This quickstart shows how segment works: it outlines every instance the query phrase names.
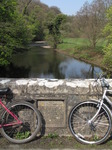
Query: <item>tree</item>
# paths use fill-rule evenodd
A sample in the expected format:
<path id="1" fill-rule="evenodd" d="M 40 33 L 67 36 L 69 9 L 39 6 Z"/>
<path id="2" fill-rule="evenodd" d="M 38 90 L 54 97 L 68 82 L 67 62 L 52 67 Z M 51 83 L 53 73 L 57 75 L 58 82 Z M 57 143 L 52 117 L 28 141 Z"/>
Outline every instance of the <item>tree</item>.
<path id="1" fill-rule="evenodd" d="M 51 6 L 53 7 L 50 7 L 50 10 L 54 11 L 55 14 L 60 14 L 61 12 L 59 8 L 55 6 Z"/>
<path id="2" fill-rule="evenodd" d="M 44 18 L 44 14 L 41 7 L 37 5 L 35 5 L 35 6 L 32 11 L 31 11 L 29 15 L 25 16 L 26 20 L 27 20 L 28 28 L 30 28 L 32 30 L 33 40 L 36 41 L 43 40 L 44 38 L 44 33 L 43 22 L 42 18 Z"/>
<path id="3" fill-rule="evenodd" d="M 28 32 L 28 29 L 23 18 L 22 17 L 18 12 L 16 9 L 17 4 L 15 0 L 6 1 L 8 0 L 2 0 L 4 1 L 0 2 L 0 65 L 8 65 L 10 63 L 12 55 L 17 49 L 22 48 L 26 45 L 28 44 L 31 39 L 31 35 L 29 30 Z"/>
<path id="4" fill-rule="evenodd" d="M 108 9 L 107 14 L 107 19 L 108 21 L 103 31 L 106 36 L 107 41 L 108 41 L 106 46 L 103 51 L 104 51 L 104 64 L 106 65 L 107 69 L 112 69 L 112 6 Z"/>
<path id="5" fill-rule="evenodd" d="M 10 37 L 10 32 L 9 28 L 11 28 L 11 22 L 14 20 L 15 16 L 14 12 L 16 5 L 16 1 L 14 0 L 9 0 L 11 1 L 2 0 L 4 1 L 0 2 L 0 65 L 7 65 L 9 62 L 9 60 L 12 54 L 12 50 L 10 46 L 9 46 L 12 40 Z M 7 31 L 7 35 L 6 33 Z"/>
<path id="6" fill-rule="evenodd" d="M 26 3 L 22 13 L 23 13 L 24 16 L 27 12 L 27 9 L 30 4 L 32 1 L 33 0 L 30 0 L 26 1 Z"/>
<path id="7" fill-rule="evenodd" d="M 15 12 L 16 4 L 16 0 L 11 0 L 9 1 L 3 0 L 1 1 L 0 2 L 0 22 L 12 21 L 15 17 L 14 10 Z"/>
<path id="8" fill-rule="evenodd" d="M 49 24 L 48 22 L 49 36 L 51 37 L 49 37 L 51 40 L 53 48 L 56 49 L 57 47 L 57 45 L 60 41 L 61 33 L 60 29 L 63 22 L 65 21 L 66 17 L 65 15 L 61 14 L 57 15 Z"/>
<path id="9" fill-rule="evenodd" d="M 32 30 L 33 40 L 44 40 L 47 28 L 46 25 L 47 24 L 53 20 L 51 19 L 54 19 L 57 15 L 61 13 L 59 9 L 60 8 L 54 7 L 56 6 L 50 7 L 49 7 L 43 3 L 38 0 L 18 0 L 18 5 L 19 3 L 18 8 L 19 12 L 22 14 L 27 24 L 27 28 L 28 27 L 31 32 Z"/>
<path id="10" fill-rule="evenodd" d="M 95 0 L 90 4 L 87 2 L 85 3 L 81 9 L 77 14 L 76 16 L 77 20 L 76 19 L 77 23 L 77 27 L 82 34 L 83 32 L 83 36 L 87 38 L 89 39 L 87 40 L 89 40 L 92 47 L 95 48 L 98 41 L 101 38 L 102 34 L 102 30 L 104 27 L 106 23 L 106 16 L 105 14 L 107 9 L 110 5 L 111 4 L 109 0 Z"/>

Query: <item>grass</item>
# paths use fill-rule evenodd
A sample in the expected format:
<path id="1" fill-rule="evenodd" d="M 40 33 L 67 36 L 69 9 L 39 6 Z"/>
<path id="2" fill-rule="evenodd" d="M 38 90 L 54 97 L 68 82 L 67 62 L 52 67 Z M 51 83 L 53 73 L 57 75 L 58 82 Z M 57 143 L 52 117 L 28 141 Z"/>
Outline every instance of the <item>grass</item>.
<path id="1" fill-rule="evenodd" d="M 58 48 L 61 48 L 63 50 L 75 48 L 79 48 L 78 47 L 81 49 L 82 47 L 86 47 L 90 46 L 89 41 L 87 39 L 79 38 L 65 38 L 61 41 L 64 41 L 62 43 L 58 45 Z"/>
<path id="2" fill-rule="evenodd" d="M 20 144 L 18 145 L 19 149 L 39 149 L 37 148 L 42 149 L 61 149 L 65 148 L 66 149 L 74 149 L 83 150 L 85 149 L 90 150 L 88 149 L 93 150 L 112 149 L 112 137 L 108 139 L 105 143 L 98 145 L 85 145 L 80 143 L 76 141 L 74 137 L 70 136 L 71 137 L 58 137 L 60 136 L 53 138 L 50 137 L 52 136 L 48 136 L 44 137 L 38 138 L 28 143 L 24 144 Z M 3 142 L 1 146 L 1 149 L 5 148 L 6 149 L 11 148 L 11 146 L 14 146 L 14 149 L 16 145 L 9 142 L 7 140 L 3 141 L 3 139 L 0 139 L 1 140 L 0 143 L 0 145 L 2 141 Z"/>
<path id="3" fill-rule="evenodd" d="M 54 139 L 52 138 L 57 138 L 59 135 L 56 133 L 50 133 L 49 132 L 48 137 Z"/>
<path id="4" fill-rule="evenodd" d="M 76 50 L 78 47 L 78 50 L 82 50 L 90 48 L 89 49 L 91 48 L 89 40 L 84 38 L 64 38 L 63 40 L 62 38 L 62 43 L 58 45 L 58 49 L 59 48 L 63 50 L 71 49 L 75 48 Z M 96 49 L 95 47 L 94 51 L 99 51 L 97 50 L 101 51 L 104 46 L 106 45 L 107 41 L 105 40 L 104 42 L 104 39 L 100 39 L 96 45 Z"/>
<path id="5" fill-rule="evenodd" d="M 104 67 L 103 62 L 103 48 L 106 44 L 106 40 L 105 42 L 104 39 L 100 39 L 97 44 L 95 49 L 93 49 L 90 45 L 90 43 L 88 39 L 80 38 L 66 38 L 62 39 L 63 42 L 62 43 L 58 45 L 58 49 L 59 51 L 67 54 L 78 59 L 85 61 L 98 66 L 103 67 Z"/>
<path id="6" fill-rule="evenodd" d="M 16 136 L 15 134 L 16 139 L 24 139 L 29 137 L 30 133 L 31 132 L 27 131 L 25 132 L 17 132 Z"/>

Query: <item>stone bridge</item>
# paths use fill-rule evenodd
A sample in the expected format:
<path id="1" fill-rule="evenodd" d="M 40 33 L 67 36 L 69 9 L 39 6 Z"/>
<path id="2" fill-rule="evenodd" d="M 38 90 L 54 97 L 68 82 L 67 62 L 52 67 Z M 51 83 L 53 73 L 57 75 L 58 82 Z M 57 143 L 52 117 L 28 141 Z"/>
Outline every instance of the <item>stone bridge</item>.
<path id="1" fill-rule="evenodd" d="M 64 80 L 50 79 L 40 79 L 36 78 L 26 79 L 5 79 L 1 78 L 0 81 L 0 88 L 9 87 L 12 91 L 14 96 L 13 100 L 22 100 L 33 101 L 35 106 L 39 109 L 43 117 L 43 122 L 45 126 L 45 134 L 52 133 L 56 133 L 61 136 L 66 136 L 71 135 L 71 134 L 68 127 L 68 119 L 69 113 L 73 106 L 79 102 L 82 101 L 92 99 L 97 99 L 101 97 L 102 91 L 100 84 L 99 84 L 96 89 L 96 86 L 94 86 L 94 80 L 92 79 L 83 79 L 85 80 L 79 79 L 68 79 Z M 108 81 L 111 87 L 112 87 L 112 79 L 108 80 Z"/>

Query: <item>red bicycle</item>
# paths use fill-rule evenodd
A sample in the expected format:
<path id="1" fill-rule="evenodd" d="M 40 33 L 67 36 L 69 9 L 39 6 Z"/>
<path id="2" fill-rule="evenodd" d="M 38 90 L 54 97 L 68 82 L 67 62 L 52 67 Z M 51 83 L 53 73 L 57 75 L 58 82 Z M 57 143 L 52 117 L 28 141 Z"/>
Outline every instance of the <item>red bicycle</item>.
<path id="1" fill-rule="evenodd" d="M 1 108 L 3 108 L 0 114 L 1 118 L 0 119 L 0 125 L 1 133 L 5 138 L 11 142 L 16 143 L 25 143 L 30 141 L 35 138 L 35 137 L 39 132 L 41 128 L 41 124 L 42 124 L 40 112 L 33 106 L 33 104 L 24 101 L 20 102 L 12 102 L 10 95 L 11 95 L 11 90 L 8 88 L 3 88 L 5 89 L 0 89 L 0 102 Z M 3 102 L 4 100 L 5 104 Z"/>

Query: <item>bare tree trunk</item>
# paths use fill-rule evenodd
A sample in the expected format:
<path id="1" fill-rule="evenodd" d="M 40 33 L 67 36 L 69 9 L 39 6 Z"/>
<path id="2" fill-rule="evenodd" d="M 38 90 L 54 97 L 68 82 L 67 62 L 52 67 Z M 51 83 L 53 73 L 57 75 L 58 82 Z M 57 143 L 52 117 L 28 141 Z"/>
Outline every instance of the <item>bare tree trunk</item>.
<path id="1" fill-rule="evenodd" d="M 25 15 L 28 7 L 29 5 L 32 1 L 33 0 L 29 0 L 26 4 L 23 10 L 23 15 Z"/>

